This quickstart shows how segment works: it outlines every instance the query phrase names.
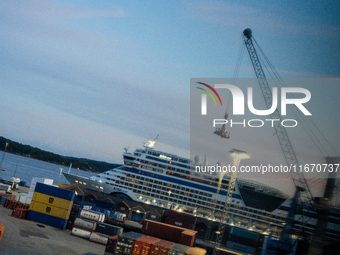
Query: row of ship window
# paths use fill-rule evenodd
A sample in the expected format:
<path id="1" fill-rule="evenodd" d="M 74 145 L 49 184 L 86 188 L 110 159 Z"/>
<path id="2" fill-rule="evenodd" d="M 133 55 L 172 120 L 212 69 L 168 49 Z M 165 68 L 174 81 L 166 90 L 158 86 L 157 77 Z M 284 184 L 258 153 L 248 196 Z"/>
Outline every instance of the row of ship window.
<path id="1" fill-rule="evenodd" d="M 204 180 L 199 179 L 198 178 L 199 182 L 211 185 L 217 187 L 218 185 L 218 178 L 211 177 L 204 175 L 196 173 L 174 167 L 161 164 L 157 164 L 157 163 L 145 160 L 142 160 L 138 158 L 126 157 L 125 155 L 125 159 L 131 160 L 135 160 L 139 161 L 144 164 L 150 165 L 154 167 L 159 167 L 165 169 L 166 169 L 177 172 L 182 174 L 193 175 L 202 178 L 206 179 Z M 146 156 L 147 158 L 169 164 L 176 165 L 180 167 L 191 169 L 193 170 L 195 168 L 188 166 L 175 163 L 174 162 L 152 157 Z M 140 167 L 150 170 L 163 173 L 163 170 L 158 169 L 150 167 L 143 165 Z M 139 164 L 134 163 L 127 161 L 123 162 L 127 165 L 131 165 L 138 168 Z M 227 184 L 230 182 L 228 181 L 223 179 L 222 183 Z M 222 187 L 226 189 L 227 186 Z M 191 178 L 190 176 L 186 179 Z"/>
<path id="2" fill-rule="evenodd" d="M 138 175 L 126 174 L 126 181 L 128 181 L 137 183 L 141 182 L 141 184 L 162 190 L 166 187 L 169 189 L 171 188 L 171 192 L 183 195 L 187 195 L 189 194 L 184 191 L 193 193 L 188 195 L 190 195 L 198 198 L 207 200 L 207 198 L 201 196 L 205 196 L 209 198 L 208 199 L 212 197 L 212 195 L 205 192 L 200 191 L 200 192 L 197 191 L 192 189 L 186 188 L 182 186 L 156 180 L 139 176 Z M 121 180 L 125 181 L 125 177 L 121 177 Z M 155 184 L 159 184 L 160 186 L 155 185 Z M 133 178 L 135 179 L 130 179 Z"/>
<path id="3" fill-rule="evenodd" d="M 167 171 L 166 174 L 189 180 L 216 187 L 218 186 L 218 183 L 211 181 L 204 180 L 183 175 L 183 173 L 189 175 L 190 173 L 191 172 L 179 169 L 178 169 L 171 167 L 162 166 L 163 167 L 176 172 Z M 147 166 L 141 164 L 141 165 L 134 163 L 133 163 L 126 161 L 125 164 L 127 165 L 131 165 L 137 168 L 139 168 L 139 166 L 144 169 L 152 171 L 157 172 L 163 173 L 163 170 L 162 170 Z M 228 189 L 228 185 L 223 185 L 230 183 L 224 179 L 221 186 L 222 189 Z M 161 166 L 153 163 L 154 162 L 149 162 L 149 166 L 150 165 L 157 167 L 161 167 Z M 141 163 L 147 163 L 147 161 L 141 160 Z M 180 173 L 175 173 L 178 172 Z"/>
<path id="4" fill-rule="evenodd" d="M 177 157 L 172 156 L 174 155 L 164 155 L 167 156 L 171 157 L 171 160 L 176 161 L 183 163 L 190 164 L 190 160 L 188 159 Z M 163 153 L 160 153 L 156 151 L 148 151 L 148 154 L 151 155 L 158 157 L 161 155 L 163 155 Z M 147 155 L 146 157 L 148 157 Z"/>

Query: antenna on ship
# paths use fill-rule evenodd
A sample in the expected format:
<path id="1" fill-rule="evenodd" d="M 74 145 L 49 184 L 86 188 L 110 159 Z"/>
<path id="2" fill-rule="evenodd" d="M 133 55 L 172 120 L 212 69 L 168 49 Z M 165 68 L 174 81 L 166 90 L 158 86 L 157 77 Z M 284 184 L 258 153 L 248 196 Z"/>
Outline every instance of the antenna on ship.
<path id="1" fill-rule="evenodd" d="M 144 147 L 148 149 L 154 149 L 154 147 L 156 144 L 158 140 L 159 134 L 158 134 L 155 139 L 149 138 L 147 142 L 143 144 L 143 148 Z"/>

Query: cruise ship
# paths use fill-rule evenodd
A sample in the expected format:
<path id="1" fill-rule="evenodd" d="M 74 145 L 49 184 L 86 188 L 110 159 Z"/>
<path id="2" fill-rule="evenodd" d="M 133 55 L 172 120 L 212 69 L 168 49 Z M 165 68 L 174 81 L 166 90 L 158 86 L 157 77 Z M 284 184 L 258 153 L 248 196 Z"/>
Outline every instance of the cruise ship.
<path id="1" fill-rule="evenodd" d="M 123 154 L 124 164 L 118 167 L 96 175 L 90 178 L 64 173 L 64 175 L 70 183 L 78 183 L 85 186 L 88 190 L 92 190 L 118 196 L 156 206 L 192 213 L 211 220 L 220 221 L 222 217 L 222 210 L 226 200 L 229 180 L 230 176 L 226 175 L 223 177 L 222 184 L 216 204 L 214 204 L 219 179 L 217 175 L 199 172 L 195 172 L 195 165 L 200 162 L 193 162 L 189 159 L 153 149 L 158 139 L 149 139 L 141 149 L 137 149 L 131 154 L 126 148 Z M 228 224 L 235 225 L 249 229 L 280 235 L 286 217 L 288 213 L 291 200 L 287 195 L 276 189 L 254 181 L 237 179 L 233 191 L 229 213 Z M 317 214 L 314 208 L 305 207 L 296 214 L 296 222 L 294 230 L 297 234 L 303 230 L 311 236 L 315 227 Z M 332 240 L 340 240 L 340 210 L 332 209 L 329 219 L 327 237 Z M 215 205 L 216 213 L 212 211 Z"/>

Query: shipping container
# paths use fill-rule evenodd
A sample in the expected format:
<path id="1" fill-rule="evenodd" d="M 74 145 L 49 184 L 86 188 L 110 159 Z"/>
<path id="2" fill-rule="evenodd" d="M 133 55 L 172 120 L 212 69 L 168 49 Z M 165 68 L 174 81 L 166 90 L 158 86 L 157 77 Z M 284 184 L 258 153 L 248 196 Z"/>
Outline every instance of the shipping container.
<path id="1" fill-rule="evenodd" d="M 71 210 L 64 209 L 46 204 L 37 202 L 36 201 L 32 201 L 30 205 L 30 211 L 34 211 L 40 213 L 41 213 L 55 217 L 68 220 Z"/>
<path id="2" fill-rule="evenodd" d="M 75 196 L 75 192 L 73 191 L 68 190 L 53 186 L 37 182 L 35 186 L 35 187 L 34 191 L 37 192 L 52 196 L 60 198 L 67 200 L 73 201 Z"/>
<path id="3" fill-rule="evenodd" d="M 110 236 L 121 235 L 123 234 L 123 228 L 116 226 L 104 223 L 99 222 L 96 229 L 96 232 L 106 235 Z"/>
<path id="4" fill-rule="evenodd" d="M 188 231 L 187 229 L 174 226 L 167 224 L 152 221 L 148 220 L 144 220 L 143 222 L 142 233 L 144 234 L 153 236 L 162 239 L 166 239 L 166 240 L 178 243 L 181 237 L 182 232 L 184 231 Z M 196 233 L 198 233 L 195 231 L 191 231 Z M 196 238 L 196 234 L 195 236 L 192 238 Z"/>
<path id="5" fill-rule="evenodd" d="M 178 244 L 174 244 L 173 246 L 169 248 L 168 255 L 185 255 L 186 253 L 190 248 L 190 247 L 184 245 Z"/>
<path id="6" fill-rule="evenodd" d="M 86 230 L 91 231 L 91 232 L 96 230 L 97 226 L 97 222 L 80 218 L 76 218 L 73 223 L 73 225 L 74 227 Z"/>
<path id="7" fill-rule="evenodd" d="M 206 255 L 206 251 L 207 252 L 205 249 L 196 247 L 193 247 L 189 249 L 186 253 L 188 255 Z"/>
<path id="8" fill-rule="evenodd" d="M 27 215 L 28 209 L 19 208 L 15 208 L 13 211 L 11 216 L 18 218 L 25 219 Z"/>
<path id="9" fill-rule="evenodd" d="M 68 210 L 72 209 L 73 201 L 67 200 L 57 197 L 49 195 L 48 195 L 38 192 L 35 191 L 33 194 L 32 201 L 33 201 L 50 205 L 64 209 Z"/>
<path id="10" fill-rule="evenodd" d="M 117 243 L 118 239 L 118 235 L 110 237 L 109 236 L 108 241 L 106 247 L 105 252 L 108 252 L 113 253 L 115 250 Z"/>
<path id="11" fill-rule="evenodd" d="M 167 255 L 170 247 L 172 247 L 175 243 L 164 240 L 161 240 L 152 244 L 150 251 L 150 254 L 155 255 Z"/>
<path id="12" fill-rule="evenodd" d="M 5 205 L 7 199 L 9 199 L 7 195 L 2 195 L 1 198 L 1 205 L 5 206 L 3 205 Z"/>
<path id="13" fill-rule="evenodd" d="M 72 235 L 83 238 L 88 240 L 91 234 L 91 231 L 82 229 L 75 227 L 73 227 L 71 233 Z"/>
<path id="14" fill-rule="evenodd" d="M 5 226 L 4 225 L 0 225 L 0 242 L 3 236 Z"/>
<path id="15" fill-rule="evenodd" d="M 197 235 L 197 232 L 195 231 L 187 230 L 182 232 L 178 242 L 180 244 L 188 246 L 193 247 L 195 243 Z"/>
<path id="16" fill-rule="evenodd" d="M 253 252 L 254 254 L 256 249 L 253 247 L 249 247 L 251 246 L 244 245 L 230 241 L 227 241 L 226 247 L 227 246 L 229 248 L 244 252 L 253 254 Z"/>
<path id="17" fill-rule="evenodd" d="M 127 233 L 123 233 L 123 235 L 119 236 L 117 243 L 116 250 L 130 254 L 132 253 L 135 240 L 140 238 L 144 236 L 143 234 L 133 232 L 129 232 Z"/>
<path id="18" fill-rule="evenodd" d="M 241 255 L 243 254 L 239 253 L 231 251 L 224 249 L 216 248 L 216 255 Z"/>
<path id="19" fill-rule="evenodd" d="M 26 182 L 22 181 L 20 181 L 19 184 L 19 186 L 26 187 Z"/>
<path id="20" fill-rule="evenodd" d="M 185 222 L 189 224 L 194 225 L 196 224 L 197 217 L 191 214 L 180 212 L 178 212 L 174 210 L 169 210 L 169 213 L 168 218 L 171 219 L 176 220 L 180 222 Z"/>
<path id="21" fill-rule="evenodd" d="M 186 222 L 182 220 L 175 219 L 167 217 L 165 220 L 165 223 L 168 224 L 175 226 L 192 230 L 194 226 L 193 224 Z"/>
<path id="22" fill-rule="evenodd" d="M 246 245 L 252 247 L 257 247 L 258 241 L 256 240 L 249 239 L 244 237 L 231 234 L 230 234 L 228 238 L 228 241 L 230 241 L 244 245 Z"/>
<path id="23" fill-rule="evenodd" d="M 81 218 L 89 219 L 94 221 L 103 222 L 104 222 L 105 218 L 105 215 L 102 213 L 94 211 L 84 210 L 85 209 L 81 210 L 80 215 Z"/>
<path id="24" fill-rule="evenodd" d="M 42 223 L 48 225 L 63 229 L 66 229 L 66 227 L 68 220 L 63 219 L 55 217 L 45 214 L 30 210 L 27 212 L 27 216 L 26 219 L 31 220 Z"/>
<path id="25" fill-rule="evenodd" d="M 141 237 L 136 240 L 135 241 L 133 249 L 132 255 L 147 255 L 150 253 L 151 245 L 156 242 L 160 240 L 160 239 L 154 237 L 148 236 L 145 236 Z"/>
<path id="26" fill-rule="evenodd" d="M 252 231 L 239 228 L 235 227 L 232 227 L 229 233 L 230 234 L 234 235 L 239 236 L 253 240 L 258 240 L 259 235 L 260 234 Z"/>
<path id="27" fill-rule="evenodd" d="M 81 202 L 79 206 L 80 210 L 84 209 L 85 210 L 92 210 L 92 212 L 95 206 L 95 204 L 91 202 Z"/>
<path id="28" fill-rule="evenodd" d="M 106 235 L 101 234 L 94 232 L 92 232 L 89 239 L 92 243 L 93 242 L 107 246 L 106 245 L 108 240 L 108 236 Z"/>

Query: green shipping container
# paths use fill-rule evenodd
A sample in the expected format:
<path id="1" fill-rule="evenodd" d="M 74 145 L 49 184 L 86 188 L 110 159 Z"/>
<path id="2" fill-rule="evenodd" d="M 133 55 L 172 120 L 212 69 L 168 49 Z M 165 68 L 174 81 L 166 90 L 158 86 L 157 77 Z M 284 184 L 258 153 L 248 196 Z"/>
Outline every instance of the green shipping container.
<path id="1" fill-rule="evenodd" d="M 255 232 L 247 230 L 246 230 L 239 228 L 233 227 L 232 229 L 231 227 L 230 234 L 238 236 L 249 239 L 254 240 L 258 240 L 258 238 L 259 234 Z"/>

